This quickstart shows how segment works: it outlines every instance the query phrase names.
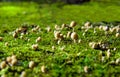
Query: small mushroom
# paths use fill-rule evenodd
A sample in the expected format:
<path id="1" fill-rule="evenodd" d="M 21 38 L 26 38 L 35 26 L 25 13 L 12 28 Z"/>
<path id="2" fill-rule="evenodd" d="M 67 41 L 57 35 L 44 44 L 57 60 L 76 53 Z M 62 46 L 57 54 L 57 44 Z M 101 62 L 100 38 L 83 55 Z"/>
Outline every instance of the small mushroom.
<path id="1" fill-rule="evenodd" d="M 106 31 L 110 30 L 109 29 L 109 27 L 107 26 L 103 26 L 103 30 Z"/>
<path id="2" fill-rule="evenodd" d="M 91 23 L 87 21 L 84 25 L 86 27 L 90 27 L 91 25 Z"/>
<path id="3" fill-rule="evenodd" d="M 17 59 L 16 55 L 12 55 L 11 57 L 12 61 L 13 59 Z"/>
<path id="4" fill-rule="evenodd" d="M 29 68 L 34 68 L 35 64 L 34 61 L 30 61 L 29 64 Z"/>
<path id="5" fill-rule="evenodd" d="M 52 50 L 55 50 L 55 46 L 52 46 Z"/>
<path id="6" fill-rule="evenodd" d="M 46 28 L 47 32 L 50 32 L 51 30 L 50 26 L 49 26 Z"/>
<path id="7" fill-rule="evenodd" d="M 89 45 L 91 48 L 95 49 L 99 48 L 99 44 L 94 42 L 90 42 Z"/>
<path id="8" fill-rule="evenodd" d="M 61 27 L 61 29 L 64 29 L 66 26 L 66 24 L 62 24 Z"/>
<path id="9" fill-rule="evenodd" d="M 27 75 L 25 71 L 22 71 L 21 75 L 19 76 L 22 77 L 27 77 Z"/>
<path id="10" fill-rule="evenodd" d="M 7 66 L 6 62 L 4 61 L 3 60 L 0 64 L 0 68 L 3 69 Z"/>
<path id="11" fill-rule="evenodd" d="M 73 27 L 71 28 L 75 27 L 77 23 L 74 21 L 73 20 L 70 24 L 70 27 Z"/>
<path id="12" fill-rule="evenodd" d="M 41 71 L 44 73 L 48 72 L 47 71 L 46 67 L 44 65 L 42 66 L 41 67 Z"/>
<path id="13" fill-rule="evenodd" d="M 32 47 L 33 50 L 38 50 L 38 44 L 33 44 Z"/>
<path id="14" fill-rule="evenodd" d="M 71 38 L 74 42 L 75 44 L 78 38 L 78 36 L 76 32 L 74 32 L 71 34 Z"/>
<path id="15" fill-rule="evenodd" d="M 5 42 L 5 46 L 9 46 L 9 43 L 7 42 Z"/>
<path id="16" fill-rule="evenodd" d="M 54 33 L 55 40 L 57 40 L 61 39 L 61 33 L 57 31 Z"/>
<path id="17" fill-rule="evenodd" d="M 116 33 L 116 37 L 120 37 L 120 33 Z"/>
<path id="18" fill-rule="evenodd" d="M 61 40 L 58 40 L 57 42 L 58 46 L 61 42 Z"/>
<path id="19" fill-rule="evenodd" d="M 116 59 L 115 63 L 118 64 L 120 63 L 120 58 Z"/>
<path id="20" fill-rule="evenodd" d="M 106 53 L 107 57 L 108 58 L 109 58 L 111 54 L 109 49 Z"/>
<path id="21" fill-rule="evenodd" d="M 12 58 L 11 65 L 12 66 L 13 66 L 17 64 L 18 60 L 14 58 L 13 60 Z"/>
<path id="22" fill-rule="evenodd" d="M 13 34 L 14 39 L 15 38 L 19 37 L 18 36 L 18 35 L 15 31 Z"/>
<path id="23" fill-rule="evenodd" d="M 84 72 L 87 73 L 88 73 L 88 66 L 84 66 Z"/>
<path id="24" fill-rule="evenodd" d="M 6 58 L 6 61 L 9 63 L 11 63 L 12 59 L 10 56 Z"/>
<path id="25" fill-rule="evenodd" d="M 40 42 L 41 41 L 41 37 L 39 37 L 36 39 L 36 43 Z"/>

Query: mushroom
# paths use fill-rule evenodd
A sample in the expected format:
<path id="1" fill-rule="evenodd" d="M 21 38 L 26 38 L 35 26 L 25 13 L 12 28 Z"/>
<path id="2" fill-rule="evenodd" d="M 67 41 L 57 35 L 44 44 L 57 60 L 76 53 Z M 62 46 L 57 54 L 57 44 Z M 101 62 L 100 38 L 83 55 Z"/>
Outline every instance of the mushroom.
<path id="1" fill-rule="evenodd" d="M 27 75 L 25 71 L 22 71 L 21 75 L 19 76 L 22 77 L 27 77 Z"/>
<path id="2" fill-rule="evenodd" d="M 87 73 L 88 73 L 88 66 L 84 66 L 84 72 Z"/>
<path id="3" fill-rule="evenodd" d="M 71 37 L 71 38 L 74 42 L 75 44 L 78 38 L 78 36 L 76 32 L 72 32 Z"/>
<path id="4" fill-rule="evenodd" d="M 55 40 L 63 39 L 62 38 L 62 36 L 60 32 L 59 31 L 55 31 L 54 34 Z"/>
<path id="5" fill-rule="evenodd" d="M 74 21 L 73 20 L 70 24 L 70 27 L 73 27 L 71 28 L 75 27 L 77 23 Z"/>
<path id="6" fill-rule="evenodd" d="M 35 65 L 34 61 L 30 61 L 29 64 L 29 68 L 33 68 Z"/>
<path id="7" fill-rule="evenodd" d="M 107 26 L 103 26 L 103 30 L 106 31 L 110 30 L 109 29 L 109 27 Z"/>
<path id="8" fill-rule="evenodd" d="M 36 39 L 36 43 L 40 42 L 41 41 L 41 37 L 39 37 Z"/>
<path id="9" fill-rule="evenodd" d="M 9 43 L 7 42 L 5 42 L 5 46 L 9 46 Z"/>
<path id="10" fill-rule="evenodd" d="M 46 67 L 44 65 L 42 66 L 41 67 L 41 71 L 44 73 L 48 72 L 47 71 Z"/>
<path id="11" fill-rule="evenodd" d="M 12 59 L 10 56 L 6 58 L 6 61 L 9 63 L 11 63 Z"/>
<path id="12" fill-rule="evenodd" d="M 32 47 L 33 50 L 38 50 L 38 44 L 33 44 Z"/>
<path id="13" fill-rule="evenodd" d="M 116 59 L 115 63 L 118 64 L 120 63 L 120 58 Z"/>
<path id="14" fill-rule="evenodd" d="M 0 68 L 3 69 L 7 66 L 6 62 L 4 61 L 3 60 L 0 64 Z"/>
<path id="15" fill-rule="evenodd" d="M 107 54 L 107 58 L 109 58 L 111 54 L 109 49 L 108 51 L 107 49 L 106 56 Z"/>
<path id="16" fill-rule="evenodd" d="M 15 66 L 13 65 L 17 64 L 18 60 L 15 58 L 13 58 L 11 62 L 11 66 Z"/>
<path id="17" fill-rule="evenodd" d="M 55 50 L 55 46 L 52 46 L 52 50 Z"/>
<path id="18" fill-rule="evenodd" d="M 116 33 L 116 37 L 120 37 L 120 33 Z"/>
<path id="19" fill-rule="evenodd" d="M 47 32 L 50 32 L 51 30 L 50 26 L 49 26 L 46 28 Z"/>
<path id="20" fill-rule="evenodd" d="M 64 29 L 66 26 L 66 24 L 62 24 L 61 27 L 61 29 Z"/>
<path id="21" fill-rule="evenodd" d="M 18 36 L 16 32 L 14 32 L 13 35 L 14 38 L 17 38 Z"/>
<path id="22" fill-rule="evenodd" d="M 86 27 L 90 27 L 91 25 L 91 23 L 87 21 L 84 25 Z"/>
<path id="23" fill-rule="evenodd" d="M 95 49 L 99 48 L 99 44 L 94 42 L 90 42 L 89 45 L 91 48 Z"/>

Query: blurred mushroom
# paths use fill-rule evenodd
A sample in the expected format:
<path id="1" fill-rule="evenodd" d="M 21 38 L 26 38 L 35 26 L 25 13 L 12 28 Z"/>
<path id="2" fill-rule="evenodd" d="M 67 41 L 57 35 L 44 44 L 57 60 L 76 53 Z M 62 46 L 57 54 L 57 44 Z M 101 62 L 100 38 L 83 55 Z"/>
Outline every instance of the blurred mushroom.
<path id="1" fill-rule="evenodd" d="M 75 44 L 78 38 L 78 36 L 76 32 L 72 32 L 71 34 L 71 38 L 74 42 Z"/>
<path id="2" fill-rule="evenodd" d="M 29 64 L 29 68 L 33 68 L 35 65 L 34 61 L 30 61 Z"/>

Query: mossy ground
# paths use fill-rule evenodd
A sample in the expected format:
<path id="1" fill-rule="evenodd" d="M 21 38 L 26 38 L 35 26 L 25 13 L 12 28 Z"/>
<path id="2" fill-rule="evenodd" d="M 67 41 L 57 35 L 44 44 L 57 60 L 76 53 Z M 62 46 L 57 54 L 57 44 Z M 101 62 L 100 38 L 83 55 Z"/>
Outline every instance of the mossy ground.
<path id="1" fill-rule="evenodd" d="M 0 42 L 0 62 L 4 60 L 7 56 L 11 56 L 12 54 L 16 55 L 21 65 L 17 65 L 12 67 L 5 68 L 4 70 L 0 70 L 0 75 L 4 74 L 4 73 L 9 77 L 16 77 L 20 76 L 21 72 L 25 70 L 26 71 L 28 75 L 27 77 L 33 77 L 31 76 L 38 77 L 69 77 L 90 76 L 119 76 L 120 74 L 120 66 L 118 65 L 111 65 L 109 62 L 114 61 L 118 58 L 120 58 L 120 38 L 116 38 L 114 33 L 109 36 L 104 36 L 104 31 L 100 31 L 98 30 L 94 35 L 93 30 L 94 29 L 91 29 L 87 32 L 85 36 L 83 36 L 84 30 L 80 29 L 84 22 L 88 21 L 92 21 L 94 23 L 103 21 L 110 22 L 118 21 L 120 20 L 120 16 L 119 15 L 120 13 L 120 9 L 119 5 L 111 4 L 110 3 L 106 4 L 94 2 L 95 3 L 88 3 L 80 5 L 71 5 L 53 4 L 47 5 L 49 4 L 38 4 L 34 3 L 30 2 L 32 3 L 0 3 L 0 36 L 3 37 L 3 41 Z M 53 33 L 55 24 L 62 25 L 63 23 L 68 24 L 73 20 L 77 22 L 77 26 L 75 28 L 76 33 L 77 31 L 79 38 L 83 41 L 79 44 L 73 43 L 71 39 L 66 39 L 62 41 L 59 46 L 54 40 L 54 35 Z M 40 26 L 41 30 L 42 31 L 37 33 L 32 32 L 29 34 L 24 36 L 25 38 L 29 38 L 30 39 L 29 43 L 27 40 L 15 39 L 13 37 L 10 33 L 20 26 L 25 23 L 28 24 L 29 27 L 31 24 L 35 24 Z M 99 59 L 99 54 L 102 50 L 96 50 L 89 47 L 89 42 L 93 41 L 97 42 L 102 41 L 100 40 L 110 42 L 110 48 L 112 48 L 116 47 L 118 49 L 115 51 L 111 50 L 111 55 L 109 59 L 105 58 L 105 62 L 101 62 L 100 57 Z M 35 39 L 40 36 L 43 40 L 39 43 L 39 50 L 35 51 L 31 49 L 32 44 L 35 44 Z M 36 65 L 34 69 L 30 69 L 28 68 L 28 64 L 30 60 L 35 61 Z M 44 65 L 47 67 L 48 71 L 47 73 L 42 73 L 41 70 L 41 66 Z M 85 73 L 83 68 L 85 67 L 83 66 L 87 66 L 91 69 L 89 73 Z M 50 26 L 52 30 L 51 32 L 47 33 L 45 29 L 48 26 Z M 8 47 L 5 46 L 5 42 L 6 42 L 10 43 Z M 65 29 L 61 32 L 64 34 L 68 31 Z M 59 49 L 62 47 L 65 46 L 65 48 L 63 51 Z M 53 52 L 52 47 L 53 46 L 57 47 L 56 48 Z M 29 30 L 30 32 L 32 28 L 30 26 Z M 105 57 L 106 55 L 106 51 L 102 52 L 105 53 Z M 68 61 L 72 62 L 69 65 Z M 107 24 L 110 25 L 112 24 Z"/>

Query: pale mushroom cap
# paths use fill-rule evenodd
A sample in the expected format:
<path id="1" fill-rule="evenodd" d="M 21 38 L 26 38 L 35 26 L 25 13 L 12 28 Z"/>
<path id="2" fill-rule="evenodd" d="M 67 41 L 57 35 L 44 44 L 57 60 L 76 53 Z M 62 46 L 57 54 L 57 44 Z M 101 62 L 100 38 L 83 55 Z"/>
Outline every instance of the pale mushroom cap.
<path id="1" fill-rule="evenodd" d="M 6 67 L 7 65 L 5 61 L 2 61 L 0 64 L 0 68 L 2 69 Z"/>
<path id="2" fill-rule="evenodd" d="M 66 26 L 66 24 L 62 24 L 61 27 L 63 30 Z"/>
<path id="3" fill-rule="evenodd" d="M 110 30 L 109 29 L 109 27 L 107 26 L 103 26 L 103 30 L 106 31 Z"/>
<path id="4" fill-rule="evenodd" d="M 84 66 L 84 72 L 87 73 L 88 73 L 88 66 Z"/>
<path id="5" fill-rule="evenodd" d="M 12 59 L 11 64 L 12 66 L 16 64 L 17 64 L 17 59 Z"/>
<path id="6" fill-rule="evenodd" d="M 89 46 L 94 49 L 97 48 L 98 48 L 98 43 L 92 42 L 91 43 L 90 41 Z"/>
<path id="7" fill-rule="evenodd" d="M 60 32 L 57 32 L 57 30 L 54 34 L 55 39 L 60 39 L 61 37 Z"/>
<path id="8" fill-rule="evenodd" d="M 118 64 L 120 63 L 120 58 L 116 59 L 115 63 Z"/>
<path id="9" fill-rule="evenodd" d="M 41 41 L 41 37 L 38 37 L 36 40 L 37 43 Z"/>
<path id="10" fill-rule="evenodd" d="M 116 37 L 120 37 L 120 33 L 116 33 Z"/>
<path id="11" fill-rule="evenodd" d="M 73 21 L 70 23 L 70 27 L 75 27 L 77 23 L 74 21 Z"/>
<path id="12" fill-rule="evenodd" d="M 51 28 L 49 26 L 46 28 L 47 32 L 50 32 L 51 30 Z"/>
<path id="13" fill-rule="evenodd" d="M 33 68 L 35 65 L 34 61 L 30 61 L 29 64 L 29 68 Z"/>
<path id="14" fill-rule="evenodd" d="M 55 46 L 52 46 L 52 50 L 55 50 Z"/>
<path id="15" fill-rule="evenodd" d="M 11 58 L 12 59 L 16 59 L 16 55 L 12 55 Z"/>
<path id="16" fill-rule="evenodd" d="M 71 39 L 73 40 L 77 40 L 78 38 L 78 36 L 76 32 L 73 32 L 71 35 Z"/>
<path id="17" fill-rule="evenodd" d="M 111 54 L 110 51 L 107 51 L 107 58 L 109 58 Z"/>
<path id="18" fill-rule="evenodd" d="M 25 71 L 22 72 L 20 77 L 27 77 L 27 75 Z"/>
<path id="19" fill-rule="evenodd" d="M 46 72 L 46 68 L 43 64 L 43 66 L 41 66 L 41 70 L 44 74 Z"/>
<path id="20" fill-rule="evenodd" d="M 12 59 L 11 57 L 7 57 L 6 60 L 8 63 L 11 63 Z"/>
<path id="21" fill-rule="evenodd" d="M 83 25 L 86 27 L 92 26 L 91 25 L 91 23 L 89 22 L 87 22 Z"/>
<path id="22" fill-rule="evenodd" d="M 38 44 L 33 44 L 32 47 L 33 51 L 34 50 L 38 49 Z"/>
<path id="23" fill-rule="evenodd" d="M 92 47 L 93 49 L 98 48 L 98 44 L 94 43 L 93 42 Z"/>
<path id="24" fill-rule="evenodd" d="M 17 38 L 18 36 L 16 32 L 14 32 L 13 35 L 14 38 Z"/>
<path id="25" fill-rule="evenodd" d="M 6 41 L 5 46 L 8 46 L 10 44 L 7 42 Z"/>

